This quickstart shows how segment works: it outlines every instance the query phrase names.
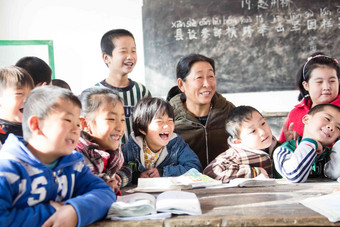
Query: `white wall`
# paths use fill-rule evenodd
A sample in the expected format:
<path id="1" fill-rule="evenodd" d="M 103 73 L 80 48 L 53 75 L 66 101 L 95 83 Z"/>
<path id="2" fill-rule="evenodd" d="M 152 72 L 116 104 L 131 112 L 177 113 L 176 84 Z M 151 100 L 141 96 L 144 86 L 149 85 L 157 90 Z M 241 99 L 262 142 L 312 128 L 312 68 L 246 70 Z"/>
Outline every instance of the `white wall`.
<path id="1" fill-rule="evenodd" d="M 97 1 L 89 0 L 0 0 L 0 40 L 53 40 L 54 44 L 55 70 L 55 76 L 68 82 L 75 93 L 78 94 L 84 89 L 106 78 L 108 74 L 108 70 L 101 58 L 100 41 L 103 34 L 107 31 L 116 28 L 124 28 L 132 32 L 135 36 L 138 54 L 138 62 L 131 76 L 131 78 L 145 83 L 144 74 L 143 40 L 142 31 L 142 11 L 141 13 L 142 0 L 99 0 Z"/>
<path id="2" fill-rule="evenodd" d="M 75 93 L 78 94 L 84 89 L 98 82 L 107 77 L 108 71 L 101 58 L 100 44 L 100 40 L 103 34 L 110 29 L 119 28 L 124 28 L 131 31 L 135 37 L 138 54 L 138 62 L 130 78 L 141 82 L 147 85 L 144 75 L 144 66 L 142 20 L 142 0 L 63 0 L 0 0 L 0 40 L 53 40 L 54 44 L 55 70 L 55 76 L 68 82 Z M 266 92 L 235 94 L 227 94 L 226 97 L 236 105 L 251 105 L 257 108 L 261 111 L 272 112 L 282 112 L 289 111 L 297 101 L 297 91 L 287 91 L 283 92 Z M 167 90 L 164 94 L 166 97 Z"/>

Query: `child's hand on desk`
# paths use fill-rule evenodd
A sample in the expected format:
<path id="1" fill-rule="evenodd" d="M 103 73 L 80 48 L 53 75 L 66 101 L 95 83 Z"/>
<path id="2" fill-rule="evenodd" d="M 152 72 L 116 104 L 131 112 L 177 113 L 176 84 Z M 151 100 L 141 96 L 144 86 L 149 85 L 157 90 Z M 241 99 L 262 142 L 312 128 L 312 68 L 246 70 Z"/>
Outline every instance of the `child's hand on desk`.
<path id="1" fill-rule="evenodd" d="M 268 174 L 266 170 L 264 168 L 260 167 L 259 170 L 260 168 L 260 174 L 262 174 L 265 178 L 269 178 Z"/>
<path id="2" fill-rule="evenodd" d="M 43 227 L 58 226 L 69 227 L 67 226 L 73 227 L 77 225 L 78 221 L 77 213 L 76 212 L 72 205 L 64 205 L 64 203 L 63 202 L 59 203 L 58 202 L 50 201 L 50 205 L 57 211 L 51 216 L 50 216 L 42 226 Z"/>
<path id="3" fill-rule="evenodd" d="M 121 183 L 121 179 L 120 178 L 116 173 L 115 176 L 111 178 L 106 182 L 114 191 L 116 194 L 120 189 Z"/>
<path id="4" fill-rule="evenodd" d="M 160 175 L 157 168 L 152 168 L 152 169 L 142 172 L 140 176 L 142 178 L 147 178 L 160 177 Z"/>

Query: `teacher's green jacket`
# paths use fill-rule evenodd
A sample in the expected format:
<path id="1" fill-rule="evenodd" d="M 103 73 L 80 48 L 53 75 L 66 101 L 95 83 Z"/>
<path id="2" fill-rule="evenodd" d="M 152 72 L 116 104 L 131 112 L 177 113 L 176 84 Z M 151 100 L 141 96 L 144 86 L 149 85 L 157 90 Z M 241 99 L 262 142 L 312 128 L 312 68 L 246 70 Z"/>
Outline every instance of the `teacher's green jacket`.
<path id="1" fill-rule="evenodd" d="M 204 168 L 221 153 L 228 149 L 228 142 L 227 144 L 228 135 L 225 129 L 225 121 L 230 111 L 235 107 L 232 103 L 228 101 L 220 94 L 216 92 L 211 101 L 211 106 L 206 125 L 201 124 L 199 120 L 190 112 L 184 106 L 185 99 L 184 94 L 179 94 L 173 97 L 170 101 L 170 103 L 174 109 L 175 119 L 175 132 L 181 136 L 189 145 L 192 150 L 197 154 L 203 167 Z"/>

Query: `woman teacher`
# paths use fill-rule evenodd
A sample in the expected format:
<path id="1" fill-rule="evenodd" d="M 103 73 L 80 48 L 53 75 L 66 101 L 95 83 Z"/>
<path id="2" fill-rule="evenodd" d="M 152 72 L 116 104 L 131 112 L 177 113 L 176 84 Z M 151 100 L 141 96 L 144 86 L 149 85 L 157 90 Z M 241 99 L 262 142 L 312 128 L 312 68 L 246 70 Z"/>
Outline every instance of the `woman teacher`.
<path id="1" fill-rule="evenodd" d="M 215 65 L 214 60 L 205 56 L 197 54 L 191 54 L 184 57 L 178 62 L 176 71 L 177 77 L 177 82 L 179 89 L 183 92 L 171 98 L 170 103 L 174 107 L 175 119 L 175 132 L 179 134 L 189 145 L 193 151 L 197 154 L 204 169 L 217 155 L 227 150 L 228 146 L 227 141 L 228 135 L 225 129 L 225 122 L 229 113 L 235 106 L 216 91 Z"/>

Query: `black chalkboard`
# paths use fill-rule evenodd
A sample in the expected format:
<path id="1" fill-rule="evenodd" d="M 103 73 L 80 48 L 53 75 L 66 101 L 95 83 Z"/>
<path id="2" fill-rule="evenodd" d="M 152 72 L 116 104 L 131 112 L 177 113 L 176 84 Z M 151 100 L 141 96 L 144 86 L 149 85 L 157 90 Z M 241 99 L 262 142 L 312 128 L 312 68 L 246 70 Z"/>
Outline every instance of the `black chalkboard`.
<path id="1" fill-rule="evenodd" d="M 192 53 L 199 53 L 215 59 L 216 64 L 217 90 L 221 93 L 264 91 L 291 90 L 295 89 L 295 75 L 300 65 L 304 63 L 309 55 L 316 51 L 322 51 L 335 58 L 340 55 L 340 1 L 336 0 L 144 0 L 142 9 L 144 42 L 146 85 L 155 96 L 165 96 L 170 87 L 176 84 L 175 68 L 178 61 L 182 56 Z"/>

